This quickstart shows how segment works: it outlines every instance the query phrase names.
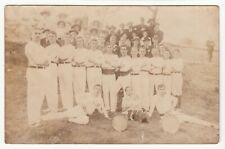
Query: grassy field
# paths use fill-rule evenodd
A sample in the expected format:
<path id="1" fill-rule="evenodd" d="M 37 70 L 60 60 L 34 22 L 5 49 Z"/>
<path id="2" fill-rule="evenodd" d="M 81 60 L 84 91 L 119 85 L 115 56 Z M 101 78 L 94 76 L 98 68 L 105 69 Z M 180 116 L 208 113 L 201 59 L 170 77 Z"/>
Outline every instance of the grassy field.
<path id="1" fill-rule="evenodd" d="M 133 121 L 128 123 L 128 129 L 124 132 L 121 133 L 114 131 L 111 125 L 111 121 L 105 119 L 100 115 L 96 114 L 92 116 L 88 125 L 81 125 L 70 123 L 65 120 L 58 120 L 43 122 L 42 125 L 36 128 L 29 128 L 27 124 L 26 105 L 26 81 L 25 77 L 27 61 L 24 55 L 24 44 L 6 42 L 5 57 L 5 70 L 6 76 L 5 81 L 6 85 L 5 98 L 5 142 L 8 143 L 217 143 L 219 139 L 219 134 L 218 130 L 194 124 L 186 123 L 182 124 L 180 129 L 177 133 L 173 135 L 163 132 L 161 127 L 159 124 L 159 116 L 155 112 L 149 124 L 141 124 Z M 202 50 L 187 48 L 182 48 L 182 54 L 185 60 L 184 77 L 184 82 L 182 106 L 182 110 L 187 113 L 211 122 L 219 123 L 219 86 L 218 53 L 214 52 L 214 58 L 212 63 L 207 63 L 207 52 Z"/>

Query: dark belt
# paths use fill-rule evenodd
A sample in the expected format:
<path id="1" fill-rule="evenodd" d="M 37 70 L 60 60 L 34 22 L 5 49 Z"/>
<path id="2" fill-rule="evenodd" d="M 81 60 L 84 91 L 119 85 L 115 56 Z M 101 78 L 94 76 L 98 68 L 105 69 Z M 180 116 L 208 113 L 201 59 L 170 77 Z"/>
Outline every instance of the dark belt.
<path id="1" fill-rule="evenodd" d="M 170 76 L 172 74 L 170 73 L 166 73 L 168 74 L 164 73 L 161 75 Z"/>
<path id="2" fill-rule="evenodd" d="M 85 65 L 72 65 L 72 67 L 85 67 Z"/>
<path id="3" fill-rule="evenodd" d="M 131 71 L 122 72 L 121 70 L 119 73 L 119 76 L 127 76 L 130 72 Z"/>
<path id="4" fill-rule="evenodd" d="M 149 72 L 149 74 L 154 75 L 161 75 L 161 73 L 153 73 Z"/>
<path id="5" fill-rule="evenodd" d="M 102 69 L 102 74 L 106 75 L 110 75 L 115 74 L 115 69 Z"/>
<path id="6" fill-rule="evenodd" d="M 60 62 L 57 64 L 70 64 L 72 62 Z"/>
<path id="7" fill-rule="evenodd" d="M 161 117 L 165 115 L 166 114 L 159 114 Z"/>
<path id="8" fill-rule="evenodd" d="M 89 66 L 86 68 L 100 68 L 100 66 Z"/>
<path id="9" fill-rule="evenodd" d="M 51 63 L 57 64 L 57 62 L 51 61 Z"/>
<path id="10" fill-rule="evenodd" d="M 174 73 L 183 73 L 181 72 L 175 71 L 177 72 L 171 72 Z"/>
<path id="11" fill-rule="evenodd" d="M 45 69 L 47 67 L 45 66 L 28 66 L 28 68 L 41 69 Z"/>
<path id="12" fill-rule="evenodd" d="M 139 75 L 141 74 L 137 73 L 131 72 L 131 75 Z"/>

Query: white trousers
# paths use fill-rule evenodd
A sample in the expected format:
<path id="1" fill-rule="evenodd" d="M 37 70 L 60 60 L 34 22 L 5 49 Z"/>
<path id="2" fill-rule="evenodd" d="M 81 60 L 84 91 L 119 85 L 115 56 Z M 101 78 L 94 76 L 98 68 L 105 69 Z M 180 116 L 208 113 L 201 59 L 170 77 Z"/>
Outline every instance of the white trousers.
<path id="1" fill-rule="evenodd" d="M 47 75 L 46 73 L 47 78 L 46 89 L 46 95 L 47 103 L 49 108 L 52 112 L 56 112 L 58 108 L 58 79 L 57 81 L 58 73 L 58 69 L 56 64 L 50 64 L 50 65 L 47 69 Z"/>
<path id="2" fill-rule="evenodd" d="M 142 108 L 148 109 L 149 107 L 149 74 L 145 72 L 144 72 L 140 74 L 140 89 L 141 97 L 140 97 L 142 101 Z"/>
<path id="3" fill-rule="evenodd" d="M 157 93 L 157 87 L 158 85 L 163 83 L 163 78 L 162 80 L 163 76 L 161 74 L 157 75 L 154 75 L 150 74 L 149 77 L 149 91 L 150 105 L 151 103 L 151 99 L 153 98 L 154 94 L 154 90 L 155 88 Z"/>
<path id="4" fill-rule="evenodd" d="M 72 66 L 69 64 L 61 64 L 58 66 L 59 74 L 59 80 L 60 92 L 61 94 L 63 107 L 68 110 L 69 109 L 73 107 L 73 96 L 72 79 Z"/>
<path id="5" fill-rule="evenodd" d="M 182 94 L 183 80 L 183 78 L 182 73 L 172 73 L 172 94 L 177 96 L 181 96 Z"/>
<path id="6" fill-rule="evenodd" d="M 41 118 L 41 109 L 46 91 L 46 69 L 39 69 L 31 68 L 27 68 L 26 78 L 27 80 L 27 105 L 28 123 L 30 125 L 40 122 Z"/>
<path id="7" fill-rule="evenodd" d="M 139 97 L 139 99 L 142 95 L 141 94 L 142 87 L 141 89 L 141 76 L 139 75 L 131 75 L 131 85 L 133 90 L 133 94 Z"/>
<path id="8" fill-rule="evenodd" d="M 162 77 L 163 81 L 163 83 L 165 86 L 167 94 L 171 95 L 172 86 L 171 81 L 172 83 L 172 79 L 171 75 L 163 75 L 163 79 Z"/>
<path id="9" fill-rule="evenodd" d="M 74 67 L 72 68 L 73 74 L 73 87 L 75 95 L 76 100 L 78 98 L 80 94 L 84 94 L 86 89 L 86 68 L 84 67 Z"/>
<path id="10" fill-rule="evenodd" d="M 120 89 L 121 88 L 122 88 L 124 92 L 126 87 L 131 87 L 131 78 L 129 74 L 125 76 L 119 76 L 116 82 L 116 91 L 117 93 Z"/>
<path id="11" fill-rule="evenodd" d="M 114 112 L 116 111 L 117 101 L 117 96 L 115 88 L 116 78 L 115 79 L 115 74 L 111 74 L 107 75 L 102 75 L 102 79 L 103 93 L 104 105 L 106 110 L 112 110 L 110 111 Z"/>
<path id="12" fill-rule="evenodd" d="M 97 68 L 93 67 L 94 68 L 87 68 L 87 80 L 89 92 L 93 90 L 93 88 L 96 84 L 100 84 L 101 86 L 102 82 L 102 73 L 101 68 Z"/>

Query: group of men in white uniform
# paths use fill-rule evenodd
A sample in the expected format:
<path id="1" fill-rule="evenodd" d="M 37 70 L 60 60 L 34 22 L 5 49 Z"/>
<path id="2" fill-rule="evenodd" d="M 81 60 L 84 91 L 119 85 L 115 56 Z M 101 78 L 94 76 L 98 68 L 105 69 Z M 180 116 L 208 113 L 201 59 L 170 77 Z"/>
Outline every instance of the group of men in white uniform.
<path id="1" fill-rule="evenodd" d="M 109 43 L 102 51 L 98 49 L 98 41 L 95 37 L 89 40 L 89 49 L 86 49 L 84 45 L 84 40 L 82 36 L 76 36 L 76 48 L 72 44 L 73 39 L 68 31 L 60 37 L 64 42 L 63 46 L 57 43 L 57 33 L 51 30 L 48 35 L 48 39 L 49 45 L 44 48 L 40 44 L 42 30 L 36 29 L 32 32 L 32 37 L 25 47 L 25 53 L 28 59 L 27 76 L 27 97 L 28 121 L 31 126 L 39 126 L 41 119 L 41 107 L 45 96 L 46 97 L 48 106 L 50 113 L 58 113 L 58 85 L 61 97 L 64 111 L 69 111 L 79 104 L 81 100 L 86 100 L 84 95 L 87 94 L 94 98 L 96 92 L 95 90 L 97 86 L 101 92 L 97 91 L 100 100 L 96 101 L 98 104 L 93 109 L 99 109 L 96 107 L 100 106 L 101 111 L 107 118 L 108 116 L 107 112 L 115 112 L 117 108 L 117 94 L 121 87 L 125 94 L 124 97 L 127 97 L 125 90 L 129 86 L 132 90 L 132 94 L 135 95 L 139 107 L 148 111 L 149 111 L 153 97 L 157 92 L 157 86 L 164 84 L 167 95 L 172 95 L 179 98 L 182 94 L 182 86 L 183 79 L 182 77 L 183 63 L 178 49 L 171 51 L 164 46 L 153 48 L 151 52 L 153 57 L 149 58 L 145 56 L 147 51 L 143 48 L 139 48 L 133 47 L 131 50 L 131 56 L 128 55 L 128 48 L 124 45 L 120 46 L 120 50 L 121 56 L 119 57 L 113 53 L 113 48 Z M 89 104 L 95 104 L 92 102 L 84 102 L 87 109 Z"/>

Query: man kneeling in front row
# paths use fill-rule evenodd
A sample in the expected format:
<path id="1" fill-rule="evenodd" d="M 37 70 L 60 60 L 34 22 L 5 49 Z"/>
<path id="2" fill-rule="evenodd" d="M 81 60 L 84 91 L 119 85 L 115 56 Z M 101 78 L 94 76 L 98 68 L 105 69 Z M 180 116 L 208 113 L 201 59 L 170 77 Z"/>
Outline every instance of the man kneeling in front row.
<path id="1" fill-rule="evenodd" d="M 159 84 L 157 87 L 157 94 L 153 96 L 153 98 L 150 106 L 149 117 L 151 117 L 154 110 L 156 107 L 156 109 L 160 115 L 161 120 L 162 119 L 167 116 L 170 115 L 172 115 L 176 117 L 180 123 L 184 122 L 188 122 L 193 123 L 210 127 L 214 127 L 214 128 L 218 129 L 218 126 L 209 122 L 200 119 L 186 114 L 182 112 L 181 112 L 175 108 L 178 102 L 177 98 L 168 94 L 166 94 L 166 88 L 164 84 Z"/>
<path id="2" fill-rule="evenodd" d="M 107 118 L 109 118 L 106 110 L 104 107 L 102 96 L 102 89 L 101 85 L 98 84 L 94 86 L 92 92 L 81 95 L 78 96 L 80 97 L 76 100 L 77 104 L 74 108 L 69 111 L 68 112 L 69 121 L 81 124 L 86 124 L 89 122 L 89 118 L 88 116 L 92 115 L 96 110 Z"/>
<path id="3" fill-rule="evenodd" d="M 76 106 L 64 112 L 59 112 L 54 115 L 46 115 L 41 118 L 44 120 L 50 120 L 55 119 L 68 118 L 68 121 L 80 124 L 87 124 L 89 121 L 89 116 L 93 114 L 96 111 L 102 114 L 107 118 L 109 118 L 106 110 L 104 107 L 102 96 L 102 89 L 101 85 L 97 84 L 96 83 L 90 93 L 84 93 L 77 96 L 78 97 L 76 100 Z"/>

